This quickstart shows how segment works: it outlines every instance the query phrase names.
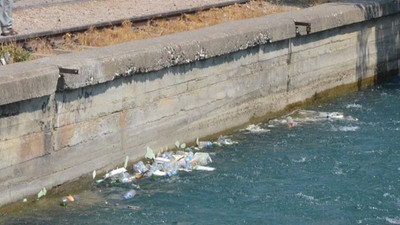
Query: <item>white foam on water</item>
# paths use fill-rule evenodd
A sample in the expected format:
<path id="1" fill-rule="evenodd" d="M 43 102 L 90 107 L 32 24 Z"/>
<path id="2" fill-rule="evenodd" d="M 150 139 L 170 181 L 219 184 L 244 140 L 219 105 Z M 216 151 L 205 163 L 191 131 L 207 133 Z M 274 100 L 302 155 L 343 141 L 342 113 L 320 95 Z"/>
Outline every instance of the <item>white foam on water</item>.
<path id="1" fill-rule="evenodd" d="M 385 220 L 391 224 L 400 224 L 400 218 L 397 217 L 393 218 L 386 217 Z"/>
<path id="2" fill-rule="evenodd" d="M 306 157 L 302 157 L 298 160 L 292 159 L 292 162 L 298 163 L 302 163 L 306 162 Z"/>
<path id="3" fill-rule="evenodd" d="M 352 108 L 361 109 L 362 107 L 362 105 L 353 103 L 354 104 L 348 104 L 346 107 L 347 109 Z"/>
<path id="4" fill-rule="evenodd" d="M 358 126 L 342 126 L 338 128 L 339 131 L 348 132 L 354 132 L 360 129 Z"/>
<path id="5" fill-rule="evenodd" d="M 396 196 L 387 192 L 383 194 L 383 197 L 387 198 L 394 199 L 399 202 L 399 200 L 400 199 L 396 198 Z"/>
<path id="6" fill-rule="evenodd" d="M 341 112 L 325 112 L 309 110 L 297 110 L 285 116 L 290 116 L 296 124 L 315 122 L 332 121 L 338 120 L 353 121 L 358 121 L 358 119 L 350 116 L 346 116 Z M 282 123 L 285 122 L 285 118 L 284 120 L 283 118 Z M 274 122 L 278 122 L 276 121 L 271 122 L 270 124 Z"/>
<path id="7" fill-rule="evenodd" d="M 306 195 L 301 192 L 299 193 L 297 193 L 296 196 L 299 197 L 303 198 L 309 201 L 315 201 L 315 198 L 312 196 Z"/>
<path id="8" fill-rule="evenodd" d="M 336 175 L 344 175 L 343 169 L 340 168 L 336 166 L 334 168 L 334 172 L 332 172 Z"/>

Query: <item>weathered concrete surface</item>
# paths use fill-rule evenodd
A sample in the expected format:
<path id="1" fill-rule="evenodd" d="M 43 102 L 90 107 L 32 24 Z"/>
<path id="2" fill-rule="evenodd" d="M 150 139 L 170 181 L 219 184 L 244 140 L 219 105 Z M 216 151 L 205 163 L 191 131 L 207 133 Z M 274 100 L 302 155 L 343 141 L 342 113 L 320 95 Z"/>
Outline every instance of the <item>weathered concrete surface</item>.
<path id="1" fill-rule="evenodd" d="M 133 159 L 143 156 L 146 145 L 158 149 L 175 141 L 187 142 L 199 137 L 217 133 L 244 124 L 253 118 L 259 118 L 269 113 L 278 111 L 290 104 L 303 101 L 320 92 L 351 83 L 362 85 L 363 80 L 376 75 L 399 71 L 400 41 L 400 27 L 399 1 L 380 1 L 380 5 L 367 3 L 362 7 L 352 4 L 336 4 L 320 6 L 325 13 L 312 9 L 301 12 L 235 22 L 184 33 L 35 61 L 27 65 L 33 72 L 24 72 L 24 67 L 16 65 L 12 70 L 21 77 L 0 75 L 0 83 L 9 97 L 0 99 L 0 205 L 39 191 L 44 186 L 49 188 L 96 169 L 121 162 L 127 154 Z M 303 22 L 312 22 L 312 34 L 296 37 L 293 19 L 305 16 Z M 19 82 L 24 93 L 6 87 L 9 82 Z M 43 90 L 29 96 L 25 89 L 42 85 Z M 79 74 L 58 73 L 59 67 L 79 70 Z M 34 64 L 43 66 L 43 78 L 34 71 Z M 333 15 L 330 7 L 342 9 Z"/>
<path id="2" fill-rule="evenodd" d="M 58 68 L 52 65 L 44 64 L 39 61 L 29 61 L 31 62 L 18 63 L 0 67 L 0 105 L 5 105 L 11 103 L 30 99 L 50 95 L 56 91 L 58 76 L 59 78 Z"/>

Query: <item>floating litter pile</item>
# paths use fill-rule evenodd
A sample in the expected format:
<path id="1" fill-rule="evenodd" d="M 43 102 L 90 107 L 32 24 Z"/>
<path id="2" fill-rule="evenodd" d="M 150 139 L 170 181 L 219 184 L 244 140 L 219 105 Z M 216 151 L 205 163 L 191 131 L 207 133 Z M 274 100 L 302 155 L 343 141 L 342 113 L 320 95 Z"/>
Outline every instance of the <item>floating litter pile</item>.
<path id="1" fill-rule="evenodd" d="M 270 120 L 269 122 L 269 126 L 273 127 L 273 126 L 281 124 L 286 124 L 290 127 L 303 123 L 314 122 L 320 122 L 330 120 L 339 120 L 354 121 L 358 121 L 358 119 L 350 116 L 346 116 L 341 112 L 322 112 L 310 110 L 297 110 L 279 119 Z"/>
<path id="2" fill-rule="evenodd" d="M 172 177 L 178 175 L 179 170 L 180 171 L 190 172 L 194 170 L 205 171 L 215 171 L 214 167 L 206 166 L 213 161 L 212 160 L 209 153 L 200 151 L 200 150 L 214 146 L 226 146 L 238 144 L 238 143 L 226 137 L 220 136 L 216 142 L 202 141 L 196 140 L 196 146 L 186 148 L 186 144 L 181 144 L 177 141 L 175 144 L 177 150 L 173 152 L 173 151 L 160 152 L 156 155 L 152 149 L 149 146 L 144 157 L 150 161 L 146 164 L 142 160 L 133 165 L 132 172 L 133 170 L 133 176 L 126 170 L 128 158 L 126 158 L 124 167 L 113 170 L 105 174 L 103 179 L 96 180 L 97 184 L 109 179 L 112 184 L 125 183 L 130 183 L 138 179 L 154 177 Z M 122 199 L 126 200 L 132 198 L 136 195 L 136 191 L 132 189 L 123 195 Z M 93 179 L 95 179 L 96 171 L 93 171 Z"/>

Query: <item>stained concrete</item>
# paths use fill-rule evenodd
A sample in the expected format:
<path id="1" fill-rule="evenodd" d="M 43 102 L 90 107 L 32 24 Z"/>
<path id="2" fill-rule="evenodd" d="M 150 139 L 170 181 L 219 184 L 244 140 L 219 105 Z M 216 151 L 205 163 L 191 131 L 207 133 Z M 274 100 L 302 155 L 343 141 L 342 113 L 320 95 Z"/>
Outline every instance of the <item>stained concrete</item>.
<path id="1" fill-rule="evenodd" d="M 122 161 L 126 155 L 135 160 L 145 154 L 146 145 L 158 150 L 167 145 L 172 146 L 175 141 L 186 142 L 242 125 L 255 118 L 260 118 L 269 113 L 277 112 L 294 103 L 301 102 L 327 90 L 349 84 L 363 85 L 363 81 L 372 77 L 379 79 L 387 74 L 399 72 L 400 38 L 400 1 L 384 1 L 357 3 L 332 3 L 293 13 L 286 13 L 260 18 L 233 22 L 188 32 L 65 55 L 0 68 L 0 84 L 1 88 L 0 108 L 0 205 L 7 203 L 37 192 L 44 186 L 50 188 L 97 169 L 113 166 Z M 313 33 L 306 35 L 302 29 L 297 37 L 295 32 L 294 20 L 311 23 Z M 79 74 L 60 73 L 59 68 L 76 69 Z"/>

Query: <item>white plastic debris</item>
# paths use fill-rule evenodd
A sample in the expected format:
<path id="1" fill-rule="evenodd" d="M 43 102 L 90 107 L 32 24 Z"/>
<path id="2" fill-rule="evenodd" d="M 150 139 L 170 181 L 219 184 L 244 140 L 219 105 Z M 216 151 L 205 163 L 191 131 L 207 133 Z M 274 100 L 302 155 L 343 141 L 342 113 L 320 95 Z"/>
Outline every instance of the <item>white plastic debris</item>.
<path id="1" fill-rule="evenodd" d="M 177 141 L 175 143 L 176 148 L 180 148 L 180 143 L 181 142 Z"/>
<path id="2" fill-rule="evenodd" d="M 6 65 L 7 64 L 5 59 L 2 55 L 0 59 L 2 65 Z"/>
<path id="3" fill-rule="evenodd" d="M 205 171 L 213 171 L 216 169 L 213 167 L 205 166 L 201 166 L 200 165 L 196 166 L 193 168 L 194 170 Z"/>
<path id="4" fill-rule="evenodd" d="M 195 153 L 193 157 L 193 161 L 194 161 L 196 165 L 200 165 L 203 166 L 207 165 L 207 164 L 212 162 L 212 160 L 209 154 L 207 153 L 202 152 L 198 152 L 196 153 Z"/>
<path id="5" fill-rule="evenodd" d="M 155 159 L 155 156 L 153 150 L 149 147 L 147 147 L 147 151 L 145 157 L 145 158 L 150 159 Z"/>
<path id="6" fill-rule="evenodd" d="M 220 136 L 217 141 L 216 144 L 220 146 L 228 146 L 238 144 L 238 142 L 233 141 L 230 139 L 224 136 Z"/>
<path id="7" fill-rule="evenodd" d="M 124 168 L 119 168 L 114 170 L 113 170 L 105 175 L 104 178 L 105 179 L 110 178 L 108 177 L 112 177 L 114 176 L 128 171 Z"/>
<path id="8" fill-rule="evenodd" d="M 152 173 L 152 174 L 156 176 L 166 176 L 167 174 L 168 173 L 158 170 L 157 170 Z"/>
<path id="9" fill-rule="evenodd" d="M 213 143 L 210 141 L 199 141 L 197 145 L 199 149 L 211 147 L 213 146 Z"/>
<path id="10" fill-rule="evenodd" d="M 245 128 L 245 130 L 251 133 L 263 133 L 270 132 L 270 130 L 268 129 L 261 128 L 259 124 L 255 125 L 256 124 L 250 124 L 249 126 Z"/>
<path id="11" fill-rule="evenodd" d="M 155 159 L 156 162 L 161 163 L 168 162 L 166 163 L 170 162 L 170 159 L 167 158 L 157 157 Z"/>
<path id="12" fill-rule="evenodd" d="M 124 168 L 127 168 L 128 164 L 129 158 L 127 155 L 126 157 L 124 165 Z"/>
<path id="13" fill-rule="evenodd" d="M 44 189 L 40 189 L 42 190 L 38 193 L 37 198 L 39 199 L 47 194 L 47 191 L 45 187 L 42 188 Z"/>
<path id="14" fill-rule="evenodd" d="M 92 174 L 93 179 L 95 179 L 96 175 L 96 170 L 94 170 Z"/>
<path id="15" fill-rule="evenodd" d="M 343 119 L 344 117 L 345 116 L 341 113 L 337 112 L 332 112 L 327 114 L 327 119 Z"/>

